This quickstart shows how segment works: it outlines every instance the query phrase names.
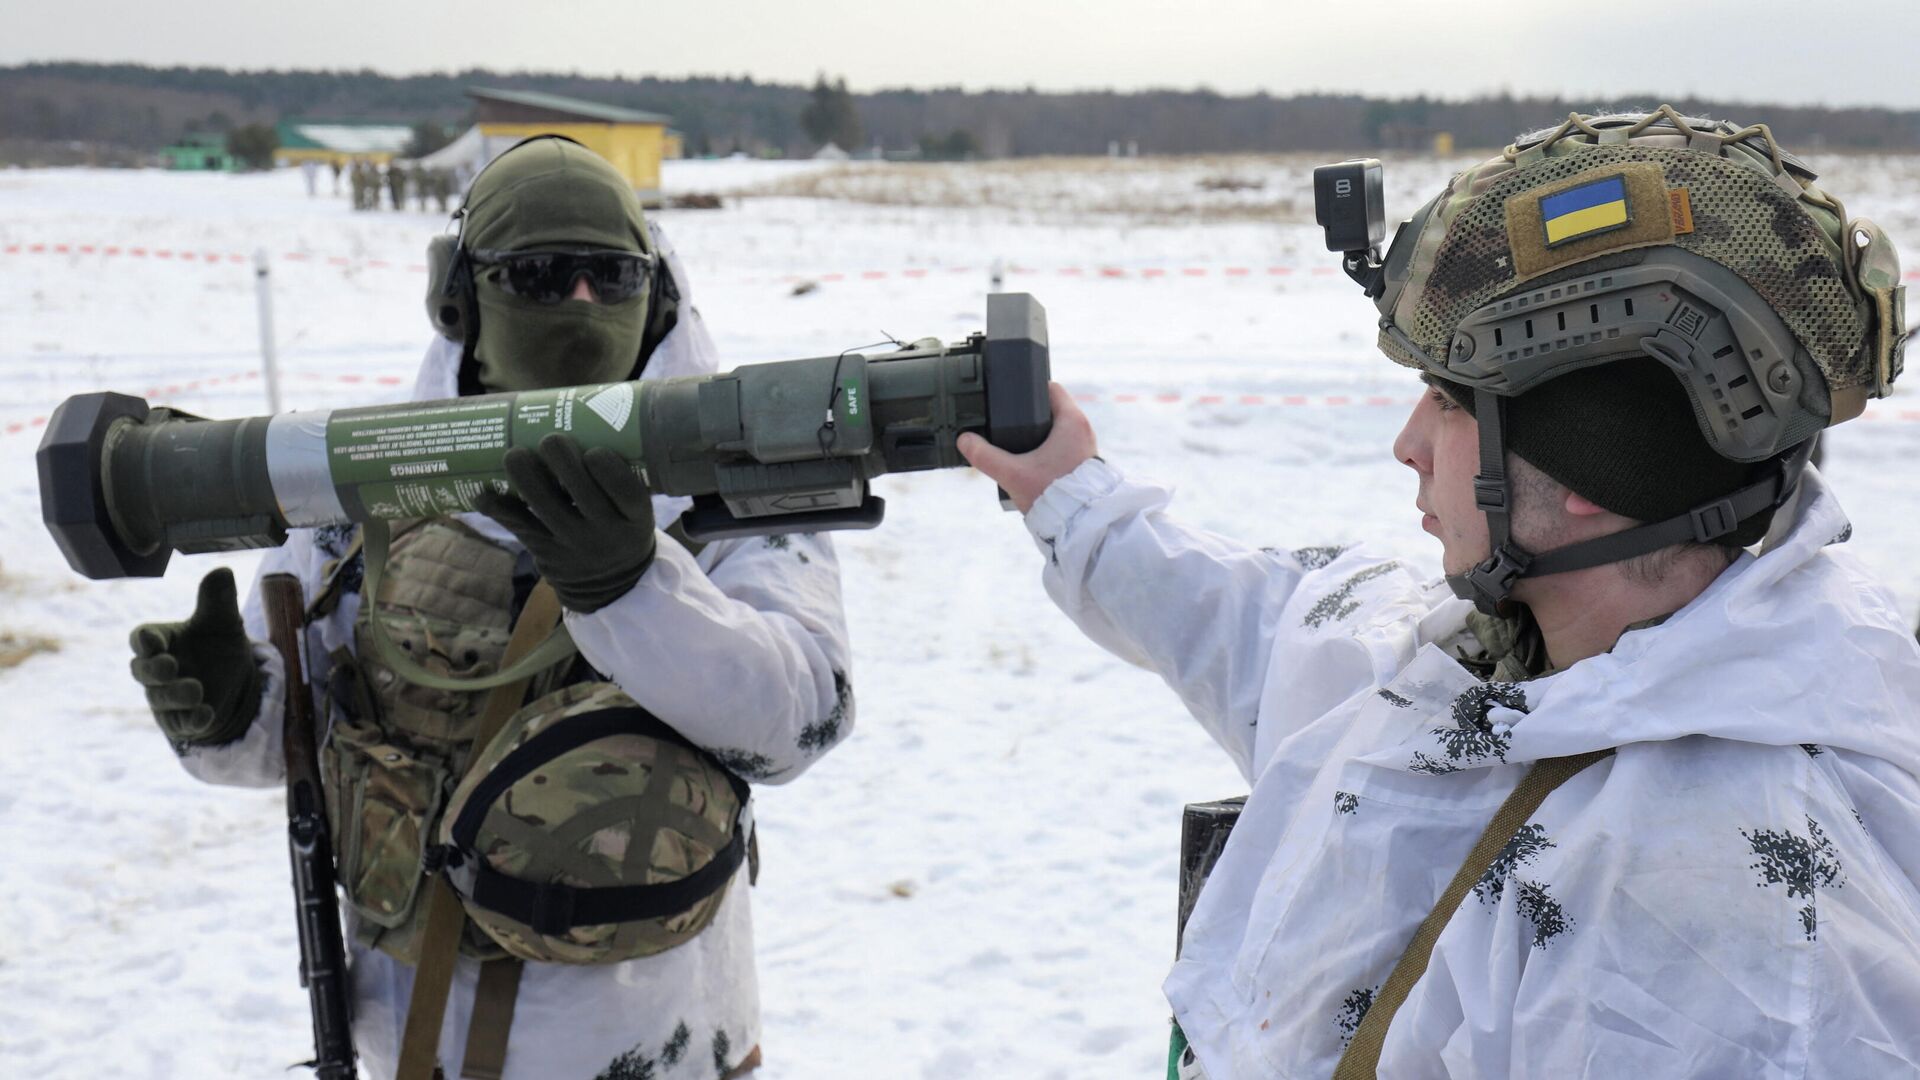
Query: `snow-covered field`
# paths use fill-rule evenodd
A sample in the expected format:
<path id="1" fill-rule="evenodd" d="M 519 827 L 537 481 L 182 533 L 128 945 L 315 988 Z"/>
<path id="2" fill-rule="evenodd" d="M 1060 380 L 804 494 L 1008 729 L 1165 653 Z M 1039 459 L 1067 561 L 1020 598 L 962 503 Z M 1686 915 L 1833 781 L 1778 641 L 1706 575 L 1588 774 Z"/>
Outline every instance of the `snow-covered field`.
<path id="1" fill-rule="evenodd" d="M 0 172 L 0 930 L 0 1077 L 274 1077 L 311 1050 L 289 908 L 281 793 L 198 786 L 175 766 L 125 668 L 126 634 L 137 621 L 185 616 L 200 576 L 223 561 L 250 577 L 252 556 L 177 558 L 165 579 L 89 583 L 70 573 L 38 522 L 34 422 L 68 394 L 111 387 L 215 417 L 263 412 L 251 252 L 269 253 L 287 408 L 332 407 L 400 394 L 427 340 L 420 253 L 445 217 L 411 211 L 352 214 L 341 198 L 307 199 L 297 173 L 239 177 L 133 172 Z M 768 1079 L 1151 1076 L 1164 1065 L 1166 1010 L 1157 987 L 1172 954 L 1178 822 L 1182 803 L 1238 793 L 1244 785 L 1161 684 L 1086 643 L 1038 588 L 1039 557 L 983 477 L 956 471 L 885 479 L 889 521 L 876 532 L 841 536 L 859 712 L 855 736 L 793 785 L 760 790 L 764 869 L 755 898 Z M 1084 397 L 1109 461 L 1177 485 L 1186 520 L 1261 545 L 1367 540 L 1432 565 L 1412 508 L 1414 478 L 1387 451 L 1417 383 L 1372 350 L 1371 308 L 1320 248 L 1305 187 L 1310 160 L 911 171 L 916 192 L 888 198 L 884 171 L 746 162 L 673 162 L 669 191 L 767 192 L 715 211 L 663 213 L 692 274 L 694 297 L 733 363 L 825 354 L 891 337 L 959 337 L 981 327 L 991 266 L 1049 308 L 1055 376 Z M 1920 414 L 1895 397 L 1831 439 L 1827 468 L 1858 526 L 1853 544 L 1911 608 L 1920 607 L 1920 544 L 1908 531 L 1920 504 L 1907 464 L 1920 454 Z M 1850 207 L 1920 245 L 1920 162 L 1896 157 L 1819 160 Z M 1392 211 L 1405 214 L 1459 162 L 1388 162 Z M 1263 187 L 1201 193 L 1208 174 L 1258 179 Z M 1270 199 L 1276 215 L 1202 212 L 1216 196 L 1224 207 Z M 37 634 L 58 646 L 7 668 L 8 654 Z"/>

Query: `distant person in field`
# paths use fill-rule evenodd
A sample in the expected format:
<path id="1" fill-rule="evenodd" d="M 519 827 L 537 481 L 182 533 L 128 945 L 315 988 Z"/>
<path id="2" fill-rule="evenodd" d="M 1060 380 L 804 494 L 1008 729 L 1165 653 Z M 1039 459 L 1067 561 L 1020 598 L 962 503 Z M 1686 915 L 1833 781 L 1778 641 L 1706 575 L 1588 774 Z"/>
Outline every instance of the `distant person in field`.
<path id="1" fill-rule="evenodd" d="M 848 735 L 854 717 L 836 553 L 824 534 L 692 541 L 680 521 L 691 499 L 652 495 L 624 458 L 556 431 L 504 458 L 513 493 L 482 496 L 479 511 L 384 525 L 296 530 L 260 569 L 298 574 L 310 605 L 305 641 L 326 741 L 321 753 L 352 951 L 356 1045 L 372 1078 L 499 1075 L 507 1080 L 575 1080 L 745 1076 L 763 1060 L 749 893 L 758 858 L 747 784 L 790 782 Z M 679 260 L 620 172 L 579 144 L 547 135 L 510 148 L 478 176 L 459 214 L 457 243 L 435 249 L 434 337 L 413 389 L 420 402 L 613 383 L 572 403 L 580 424 L 633 425 L 631 381 L 713 373 L 719 361 Z M 230 572 L 208 575 L 192 619 L 135 629 L 133 672 L 187 772 L 211 783 L 261 786 L 281 781 L 282 677 L 256 596 L 241 613 Z M 540 642 L 560 618 L 572 642 L 521 694 L 499 702 L 471 680 L 502 672 L 514 628 Z M 407 1041 L 409 1016 L 431 1016 L 430 958 L 456 956 L 444 1022 Z M 473 838 L 460 839 L 466 809 L 478 807 Z M 453 922 L 432 918 L 451 890 Z M 517 774 L 489 803 L 479 790 Z M 512 714 L 491 736 L 482 727 L 500 712 Z"/>
<path id="2" fill-rule="evenodd" d="M 1051 598 L 1098 644 L 1160 674 L 1241 769 L 1252 793 L 1192 913 L 1166 992 L 1177 1021 L 1170 1076 L 1234 1080 L 1286 1077 L 1883 1077 L 1920 1075 L 1920 650 L 1894 599 L 1845 548 L 1853 526 L 1805 453 L 1817 432 L 1855 416 L 1900 373 L 1904 337 L 1899 262 L 1881 230 L 1848 214 L 1765 129 L 1687 118 L 1665 108 L 1649 115 L 1572 118 L 1459 175 L 1402 228 L 1376 282 L 1380 348 L 1426 383 L 1391 452 L 1418 480 L 1411 512 L 1439 544 L 1444 580 L 1358 547 L 1257 548 L 1178 524 L 1167 492 L 1099 458 L 1090 422 L 1057 386 L 1051 437 L 1031 454 L 1011 455 L 967 434 L 959 449 L 1023 508 Z M 1281 487 L 1254 504 L 1283 521 L 1302 494 Z"/>
<path id="3" fill-rule="evenodd" d="M 365 159 L 356 159 L 352 166 L 351 176 L 353 195 L 353 209 L 364 210 L 376 208 L 378 199 L 378 180 L 372 166 Z"/>

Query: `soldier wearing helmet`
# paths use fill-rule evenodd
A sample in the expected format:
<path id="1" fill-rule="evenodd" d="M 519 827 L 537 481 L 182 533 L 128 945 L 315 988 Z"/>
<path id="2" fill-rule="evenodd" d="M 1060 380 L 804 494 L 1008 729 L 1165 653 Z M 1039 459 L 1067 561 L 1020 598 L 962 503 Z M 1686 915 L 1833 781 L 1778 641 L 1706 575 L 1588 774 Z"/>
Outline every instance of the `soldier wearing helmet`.
<path id="1" fill-rule="evenodd" d="M 748 894 L 755 854 L 749 783 L 790 781 L 848 734 L 853 716 L 836 556 L 824 535 L 690 541 L 676 523 L 690 501 L 651 495 L 632 468 L 555 433 L 506 455 L 515 496 L 492 496 L 485 510 L 388 525 L 296 531 L 260 568 L 299 575 L 309 602 L 306 652 L 327 722 L 322 767 L 353 954 L 355 1042 L 370 1076 L 552 1078 L 745 1075 L 762 1059 Z M 602 394 L 581 394 L 580 412 L 625 424 L 623 382 L 713 372 L 718 358 L 675 254 L 616 169 L 575 142 L 548 135 L 519 143 L 476 177 L 451 235 L 430 247 L 429 317 L 437 330 L 413 392 L 421 401 L 511 390 L 611 383 Z M 280 782 L 280 669 L 256 598 L 240 613 L 230 572 L 208 576 L 194 618 L 135 630 L 133 671 L 189 773 L 213 783 L 262 785 Z"/>
<path id="2" fill-rule="evenodd" d="M 1572 118 L 1461 174 L 1411 219 L 1367 278 L 1385 353 L 1428 383 L 1391 452 L 1418 476 L 1417 511 L 1442 548 L 1442 581 L 1360 548 L 1251 549 L 1182 527 L 1163 513 L 1170 496 L 1098 459 L 1091 426 L 1057 386 L 1053 436 L 1031 454 L 1013 456 L 966 436 L 960 450 L 1010 494 L 1048 557 L 1042 578 L 1054 599 L 1097 642 L 1160 673 L 1246 774 L 1253 793 L 1186 926 L 1182 954 L 1164 986 L 1178 1021 L 1174 1074 L 1223 1080 L 1271 1076 L 1890 1075 L 1920 1071 L 1920 655 L 1889 594 L 1844 549 L 1852 527 L 1806 455 L 1818 432 L 1856 416 L 1899 375 L 1906 328 L 1897 260 L 1884 234 L 1846 211 L 1765 129 L 1691 119 L 1664 107 L 1653 114 Z"/>

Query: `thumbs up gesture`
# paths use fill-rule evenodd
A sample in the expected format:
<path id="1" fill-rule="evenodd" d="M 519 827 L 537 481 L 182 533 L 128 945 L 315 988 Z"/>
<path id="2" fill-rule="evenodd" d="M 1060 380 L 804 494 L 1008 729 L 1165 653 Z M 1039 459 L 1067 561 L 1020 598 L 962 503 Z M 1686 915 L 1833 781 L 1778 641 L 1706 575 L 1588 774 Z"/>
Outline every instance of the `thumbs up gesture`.
<path id="1" fill-rule="evenodd" d="M 132 658 L 130 668 L 134 679 L 146 688 L 146 697 L 158 723 L 177 749 L 225 744 L 241 737 L 259 710 L 262 679 L 238 607 L 234 577 L 229 569 L 220 567 L 201 580 L 195 612 L 184 622 L 146 623 L 135 628 L 131 636 Z"/>

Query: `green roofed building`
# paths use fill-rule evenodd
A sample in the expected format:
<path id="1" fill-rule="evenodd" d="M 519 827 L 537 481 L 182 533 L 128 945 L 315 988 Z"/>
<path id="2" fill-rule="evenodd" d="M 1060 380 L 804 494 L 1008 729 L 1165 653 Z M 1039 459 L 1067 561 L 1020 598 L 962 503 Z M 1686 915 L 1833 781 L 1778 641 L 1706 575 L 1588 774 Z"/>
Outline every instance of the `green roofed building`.
<path id="1" fill-rule="evenodd" d="M 238 171 L 243 164 L 228 151 L 226 136 L 219 132 L 188 133 L 173 144 L 162 148 L 159 153 L 167 169 L 183 171 Z"/>

